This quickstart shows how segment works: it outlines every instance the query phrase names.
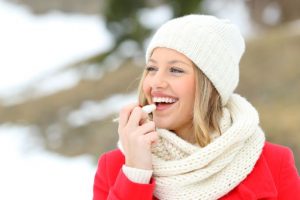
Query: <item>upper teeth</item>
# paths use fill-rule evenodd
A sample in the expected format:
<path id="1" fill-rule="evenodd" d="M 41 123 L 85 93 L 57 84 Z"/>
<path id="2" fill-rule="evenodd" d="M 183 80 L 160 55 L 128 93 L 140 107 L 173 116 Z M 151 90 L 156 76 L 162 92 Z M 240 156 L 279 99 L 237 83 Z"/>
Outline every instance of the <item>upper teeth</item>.
<path id="1" fill-rule="evenodd" d="M 164 97 L 153 97 L 153 102 L 155 103 L 159 103 L 163 102 L 168 103 L 172 103 L 176 102 L 176 99 L 172 98 Z"/>

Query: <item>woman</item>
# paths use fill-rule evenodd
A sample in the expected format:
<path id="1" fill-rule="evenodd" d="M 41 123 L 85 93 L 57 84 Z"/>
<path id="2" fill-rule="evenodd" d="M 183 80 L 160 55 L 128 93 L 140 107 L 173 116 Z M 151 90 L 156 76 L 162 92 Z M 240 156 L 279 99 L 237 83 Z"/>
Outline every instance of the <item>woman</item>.
<path id="1" fill-rule="evenodd" d="M 111 199 L 226 199 L 300 199 L 300 180 L 295 167 L 292 153 L 288 148 L 266 142 L 264 133 L 259 126 L 258 113 L 247 100 L 238 95 L 233 93 L 238 83 L 239 77 L 239 62 L 245 47 L 244 41 L 238 29 L 228 21 L 205 15 L 189 15 L 171 20 L 160 27 L 151 40 L 146 53 L 146 66 L 140 83 L 139 94 L 139 104 L 128 105 L 120 111 L 118 132 L 119 136 L 119 149 L 104 154 L 100 158 L 94 184 L 94 200 Z M 148 104 L 156 104 L 156 109 L 149 117 L 140 107 Z"/>

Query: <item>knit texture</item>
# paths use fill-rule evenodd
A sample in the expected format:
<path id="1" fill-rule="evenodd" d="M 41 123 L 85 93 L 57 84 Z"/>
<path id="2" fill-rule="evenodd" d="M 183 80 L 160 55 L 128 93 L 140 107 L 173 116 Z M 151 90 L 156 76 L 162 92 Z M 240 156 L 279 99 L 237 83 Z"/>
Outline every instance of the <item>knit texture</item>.
<path id="1" fill-rule="evenodd" d="M 262 151 L 264 145 L 265 139 L 264 133 L 259 126 L 259 119 L 257 111 L 248 101 L 236 94 L 233 94 L 224 108 L 224 114 L 220 122 L 220 125 L 222 134 L 206 146 L 202 148 L 197 145 L 189 143 L 168 130 L 162 129 L 157 130 L 160 137 L 156 145 L 152 147 L 153 165 L 153 175 L 156 181 L 156 186 L 154 194 L 158 199 L 165 200 L 187 199 L 194 200 L 200 199 L 205 200 L 217 199 L 223 196 L 239 184 L 252 170 Z M 124 153 L 121 143 L 119 142 L 120 149 Z"/>
<path id="2" fill-rule="evenodd" d="M 189 15 L 177 18 L 176 18 L 165 23 L 155 33 L 150 42 L 146 51 L 146 63 L 149 60 L 154 49 L 158 47 L 166 47 L 177 51 L 183 54 L 194 62 L 194 63 L 211 81 L 221 96 L 222 104 L 225 105 L 239 82 L 239 63 L 245 49 L 245 42 L 238 28 L 228 20 L 219 19 L 213 16 L 201 15 Z"/>
<path id="3" fill-rule="evenodd" d="M 143 184 L 147 184 L 149 183 L 153 173 L 153 170 L 147 170 L 135 168 L 129 167 L 123 164 L 122 169 L 127 178 L 133 182 Z"/>

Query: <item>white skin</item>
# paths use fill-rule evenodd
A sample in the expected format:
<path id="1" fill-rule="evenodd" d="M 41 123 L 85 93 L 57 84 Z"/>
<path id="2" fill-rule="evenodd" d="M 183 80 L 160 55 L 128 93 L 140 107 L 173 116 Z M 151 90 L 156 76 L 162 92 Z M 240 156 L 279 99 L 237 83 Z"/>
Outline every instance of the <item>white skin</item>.
<path id="1" fill-rule="evenodd" d="M 125 152 L 125 165 L 136 168 L 145 169 L 152 169 L 151 145 L 158 140 L 158 134 L 155 130 L 155 127 L 167 129 L 172 131 L 185 140 L 192 141 L 192 127 L 193 109 L 195 93 L 195 67 L 191 60 L 182 54 L 174 50 L 166 48 L 155 48 L 146 66 L 147 73 L 143 81 L 143 91 L 149 104 L 153 103 L 154 98 L 166 98 L 174 103 L 167 104 L 159 104 L 153 114 L 153 121 L 146 120 L 148 117 L 137 104 L 132 104 L 125 107 L 121 110 L 120 115 L 118 133 Z"/>

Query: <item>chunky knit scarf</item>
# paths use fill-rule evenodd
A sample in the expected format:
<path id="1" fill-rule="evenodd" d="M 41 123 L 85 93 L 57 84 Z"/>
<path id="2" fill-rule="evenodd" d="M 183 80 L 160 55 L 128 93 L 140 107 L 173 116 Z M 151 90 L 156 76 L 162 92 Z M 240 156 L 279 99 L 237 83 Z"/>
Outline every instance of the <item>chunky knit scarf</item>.
<path id="1" fill-rule="evenodd" d="M 262 151 L 265 139 L 264 134 L 259 125 L 259 119 L 258 114 L 254 107 L 246 100 L 235 93 L 230 99 L 223 111 L 224 113 L 220 122 L 221 136 L 214 138 L 212 142 L 203 148 L 187 142 L 168 130 L 162 129 L 158 129 L 160 138 L 157 144 L 152 147 L 153 165 L 153 175 L 156 181 L 156 186 L 154 194 L 157 198 L 163 200 L 188 199 L 195 200 L 199 199 L 204 200 L 218 199 L 227 193 L 239 184 L 252 170 Z"/>

